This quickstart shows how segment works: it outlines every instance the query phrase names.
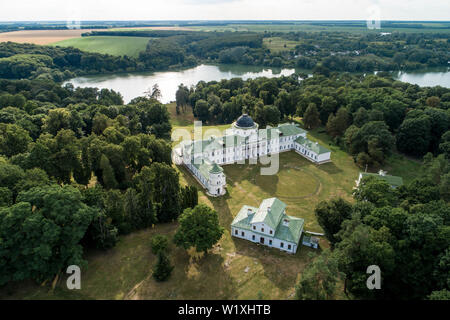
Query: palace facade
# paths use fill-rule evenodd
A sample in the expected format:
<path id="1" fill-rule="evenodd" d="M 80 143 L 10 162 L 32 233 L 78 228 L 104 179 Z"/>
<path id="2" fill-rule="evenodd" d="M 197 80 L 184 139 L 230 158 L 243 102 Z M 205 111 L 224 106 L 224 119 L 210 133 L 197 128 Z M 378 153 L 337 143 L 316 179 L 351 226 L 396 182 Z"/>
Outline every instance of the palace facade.
<path id="1" fill-rule="evenodd" d="M 226 178 L 221 165 L 245 162 L 250 159 L 256 160 L 260 157 L 293 150 L 313 163 L 320 164 L 331 161 L 331 151 L 317 143 L 310 141 L 307 137 L 307 132 L 294 123 L 281 124 L 277 127 L 268 127 L 264 129 L 259 129 L 259 125 L 252 120 L 247 114 L 243 114 L 225 133 L 223 137 L 211 137 L 205 140 L 184 141 L 174 148 L 173 154 L 175 163 L 185 165 L 210 196 L 220 196 L 226 194 Z"/>

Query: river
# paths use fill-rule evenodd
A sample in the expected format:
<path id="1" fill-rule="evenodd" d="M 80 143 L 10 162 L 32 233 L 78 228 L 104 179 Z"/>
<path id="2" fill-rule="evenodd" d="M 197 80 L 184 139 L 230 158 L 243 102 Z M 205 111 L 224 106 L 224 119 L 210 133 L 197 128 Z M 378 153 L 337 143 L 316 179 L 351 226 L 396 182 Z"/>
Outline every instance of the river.
<path id="1" fill-rule="evenodd" d="M 71 83 L 76 87 L 92 87 L 112 89 L 121 93 L 126 104 L 135 97 L 141 96 L 155 84 L 158 84 L 162 95 L 161 102 L 168 103 L 175 100 L 175 94 L 180 83 L 189 87 L 196 84 L 200 81 L 217 81 L 239 77 L 245 80 L 252 78 L 263 77 L 274 77 L 287 76 L 292 74 L 297 70 L 293 69 L 284 69 L 270 68 L 236 65 L 200 65 L 194 68 L 172 71 L 156 72 L 134 73 L 109 74 L 80 77 L 69 80 L 65 83 Z M 402 81 L 420 85 L 421 86 L 434 86 L 439 85 L 450 88 L 450 71 L 423 70 L 419 72 L 401 72 L 393 73 L 394 78 Z"/>

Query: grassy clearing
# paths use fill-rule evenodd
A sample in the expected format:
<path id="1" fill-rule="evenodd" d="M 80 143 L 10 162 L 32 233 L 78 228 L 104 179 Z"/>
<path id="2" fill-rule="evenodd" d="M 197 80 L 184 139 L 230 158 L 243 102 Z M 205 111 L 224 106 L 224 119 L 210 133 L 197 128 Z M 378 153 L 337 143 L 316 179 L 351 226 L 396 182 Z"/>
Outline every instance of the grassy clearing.
<path id="1" fill-rule="evenodd" d="M 142 37 L 135 37 L 93 36 L 91 37 L 83 37 L 65 40 L 53 43 L 54 46 L 70 47 L 74 47 L 84 51 L 120 56 L 126 55 L 132 57 L 137 57 L 140 52 L 144 51 L 150 38 Z"/>
<path id="2" fill-rule="evenodd" d="M 192 112 L 192 108 L 190 107 L 186 107 L 186 111 L 185 113 L 177 114 L 176 111 L 176 103 L 171 103 L 166 105 L 167 108 L 170 114 L 170 121 L 173 127 L 186 127 L 190 125 L 192 125 L 195 120 Z"/>
<path id="3" fill-rule="evenodd" d="M 280 37 L 272 37 L 270 38 L 264 38 L 263 41 L 264 46 L 268 48 L 271 52 L 276 53 L 284 51 L 289 51 L 295 48 L 301 42 L 287 40 Z"/>

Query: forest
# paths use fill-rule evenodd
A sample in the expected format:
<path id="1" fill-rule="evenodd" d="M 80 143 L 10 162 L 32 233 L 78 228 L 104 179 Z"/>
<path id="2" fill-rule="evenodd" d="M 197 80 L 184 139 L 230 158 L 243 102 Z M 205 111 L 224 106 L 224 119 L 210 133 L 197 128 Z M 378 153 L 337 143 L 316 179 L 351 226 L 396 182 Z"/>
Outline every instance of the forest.
<path id="1" fill-rule="evenodd" d="M 374 33 L 366 34 L 354 34 L 346 32 L 266 32 L 262 33 L 250 32 L 208 32 L 186 31 L 92 31 L 83 36 L 135 36 L 156 38 L 150 40 L 146 51 L 140 55 L 139 60 L 148 66 L 148 62 L 158 57 L 169 56 L 169 61 L 154 63 L 151 68 L 166 68 L 170 65 L 190 66 L 195 63 L 195 59 L 202 61 L 226 63 L 235 63 L 249 65 L 311 69 L 317 66 L 323 66 L 333 71 L 359 72 L 376 71 L 413 70 L 428 67 L 446 67 L 450 58 L 450 41 L 448 34 L 432 33 L 403 33 L 397 32 L 385 34 Z M 270 40 L 268 46 L 263 44 L 263 39 L 270 39 L 279 36 L 285 42 L 292 41 L 296 42 L 295 48 L 286 48 L 278 52 L 270 51 Z"/>
<path id="2" fill-rule="evenodd" d="M 198 203 L 196 187 L 181 187 L 178 174 L 172 166 L 170 136 L 171 128 L 168 111 L 157 99 L 159 89 L 154 87 L 153 96 L 136 98 L 129 105 L 124 105 L 120 94 L 104 89 L 63 87 L 48 80 L 1 80 L 0 89 L 0 214 L 0 236 L 2 240 L 0 254 L 0 284 L 27 279 L 41 281 L 53 277 L 68 264 L 86 265 L 83 259 L 83 249 L 90 247 L 104 249 L 113 247 L 121 235 L 159 223 L 175 220 L 185 208 L 193 207 Z"/>

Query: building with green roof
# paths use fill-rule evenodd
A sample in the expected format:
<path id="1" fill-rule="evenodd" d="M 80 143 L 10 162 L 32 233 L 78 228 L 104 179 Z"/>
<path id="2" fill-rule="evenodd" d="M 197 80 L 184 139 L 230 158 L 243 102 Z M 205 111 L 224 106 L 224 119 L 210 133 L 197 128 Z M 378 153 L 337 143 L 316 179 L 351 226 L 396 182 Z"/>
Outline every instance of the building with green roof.
<path id="1" fill-rule="evenodd" d="M 358 188 L 360 184 L 362 179 L 366 177 L 374 177 L 378 179 L 382 180 L 386 182 L 394 189 L 403 185 L 403 181 L 402 177 L 397 176 L 387 175 L 385 171 L 381 170 L 377 173 L 372 173 L 362 172 L 360 173 L 357 181 L 356 182 L 356 187 Z"/>
<path id="2" fill-rule="evenodd" d="M 219 196 L 225 194 L 225 177 L 223 170 L 219 172 L 221 165 L 243 163 L 248 159 L 256 160 L 260 157 L 293 150 L 307 159 L 317 164 L 321 164 L 330 161 L 331 151 L 320 145 L 307 139 L 307 132 L 294 123 L 286 123 L 273 127 L 268 126 L 264 129 L 259 129 L 259 125 L 253 121 L 249 115 L 244 114 L 226 131 L 224 136 L 218 137 L 212 136 L 205 140 L 183 141 L 173 149 L 173 159 L 176 164 L 184 164 L 194 175 L 211 196 Z M 214 171 L 210 171 L 213 165 Z"/>
<path id="3" fill-rule="evenodd" d="M 258 208 L 244 205 L 238 213 L 231 224 L 231 230 L 232 236 L 282 250 L 294 254 L 297 250 L 303 230 L 304 220 L 300 218 L 290 216 L 286 214 L 286 204 L 277 198 L 270 198 L 262 201 Z"/>

